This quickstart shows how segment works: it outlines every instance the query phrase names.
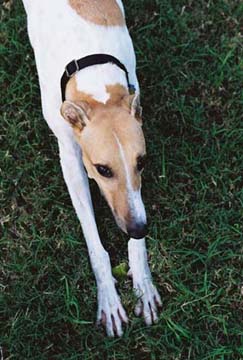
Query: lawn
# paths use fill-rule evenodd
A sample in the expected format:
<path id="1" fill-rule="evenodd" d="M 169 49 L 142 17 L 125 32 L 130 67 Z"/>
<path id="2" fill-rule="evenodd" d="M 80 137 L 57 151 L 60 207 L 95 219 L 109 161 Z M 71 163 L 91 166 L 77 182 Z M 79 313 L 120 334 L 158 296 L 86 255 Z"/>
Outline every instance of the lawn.
<path id="1" fill-rule="evenodd" d="M 123 338 L 108 339 L 102 330 L 94 326 L 96 315 L 96 288 L 84 239 L 61 174 L 56 141 L 42 117 L 38 82 L 33 54 L 26 32 L 26 17 L 20 0 L 0 2 L 1 26 L 1 64 L 0 199 L 1 203 L 0 268 L 0 359 L 23 360 L 133 359 L 186 360 L 243 360 L 243 280 L 242 276 L 243 262 L 243 94 L 243 3 L 239 0 L 179 0 L 125 1 L 127 21 L 136 49 L 138 74 L 140 80 L 144 113 L 144 128 L 149 159 L 143 181 L 143 194 L 149 220 L 149 234 L 147 242 L 152 273 L 163 301 L 163 307 L 158 324 L 148 328 L 133 313 L 135 299 L 132 294 L 131 279 L 119 279 L 118 287 L 130 321 Z M 95 185 L 91 184 L 97 219 L 104 245 L 111 255 L 112 267 L 127 261 L 127 239 L 116 226 L 108 208 Z"/>

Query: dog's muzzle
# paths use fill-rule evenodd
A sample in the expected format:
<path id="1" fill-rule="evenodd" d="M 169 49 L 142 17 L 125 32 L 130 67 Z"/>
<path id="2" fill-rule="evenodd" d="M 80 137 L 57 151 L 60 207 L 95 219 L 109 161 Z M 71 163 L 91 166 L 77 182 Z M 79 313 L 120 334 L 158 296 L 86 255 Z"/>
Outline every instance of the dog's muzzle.
<path id="1" fill-rule="evenodd" d="M 127 227 L 127 232 L 130 237 L 136 239 L 141 239 L 143 238 L 147 235 L 148 231 L 147 224 L 142 222 L 138 223 L 135 222 L 131 224 Z"/>

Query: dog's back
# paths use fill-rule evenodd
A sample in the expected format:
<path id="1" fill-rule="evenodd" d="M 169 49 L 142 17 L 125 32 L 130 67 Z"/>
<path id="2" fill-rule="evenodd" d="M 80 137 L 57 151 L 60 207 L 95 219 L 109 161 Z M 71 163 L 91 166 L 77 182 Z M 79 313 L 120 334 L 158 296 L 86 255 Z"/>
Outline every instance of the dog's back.
<path id="1" fill-rule="evenodd" d="M 105 53 L 110 54 L 118 58 L 125 65 L 129 72 L 130 78 L 130 82 L 138 86 L 135 71 L 135 57 L 132 43 L 125 22 L 121 1 L 108 0 L 23 0 L 28 16 L 28 30 L 31 43 L 34 49 L 42 94 L 46 97 L 59 97 L 58 110 L 59 112 L 61 102 L 60 91 L 60 79 L 66 65 L 73 59 L 78 59 L 87 55 L 98 53 Z M 98 68 L 96 73 L 93 68 L 91 73 L 89 69 L 82 72 L 81 76 L 89 77 L 89 83 L 97 83 L 102 75 Z M 86 84 L 86 79 L 83 79 L 82 83 Z"/>

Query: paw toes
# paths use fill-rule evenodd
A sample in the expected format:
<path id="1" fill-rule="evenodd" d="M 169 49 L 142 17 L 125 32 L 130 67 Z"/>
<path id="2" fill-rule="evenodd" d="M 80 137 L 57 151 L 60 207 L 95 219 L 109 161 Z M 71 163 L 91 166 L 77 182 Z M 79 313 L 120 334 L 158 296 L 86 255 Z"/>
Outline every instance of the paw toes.
<path id="1" fill-rule="evenodd" d="M 157 310 L 156 305 L 151 302 L 150 301 L 149 305 L 152 317 L 152 319 L 153 323 L 157 323 L 158 321 Z"/>
<path id="2" fill-rule="evenodd" d="M 153 297 L 156 304 L 159 308 L 162 308 L 162 301 L 160 296 L 156 288 L 155 291 L 154 297 Z"/>
<path id="3" fill-rule="evenodd" d="M 138 300 L 138 301 L 135 307 L 134 312 L 136 316 L 140 316 L 142 313 L 143 309 L 143 305 L 141 300 Z"/>
<path id="4" fill-rule="evenodd" d="M 103 326 L 106 330 L 107 336 L 112 337 L 116 336 L 116 335 L 120 337 L 121 336 L 123 335 L 122 324 L 122 322 L 127 323 L 128 319 L 124 310 L 122 307 L 120 307 L 116 309 L 108 309 L 107 311 L 101 310 L 97 318 L 97 326 Z"/>
<path id="5" fill-rule="evenodd" d="M 104 327 L 106 325 L 106 321 L 107 321 L 105 312 L 102 310 L 101 315 L 101 323 Z"/>
<path id="6" fill-rule="evenodd" d="M 146 325 L 148 325 L 148 326 L 152 324 L 153 321 L 152 316 L 149 305 L 150 304 L 146 303 L 144 305 L 143 314 Z"/>
<path id="7" fill-rule="evenodd" d="M 158 317 L 157 313 L 159 308 L 162 306 L 162 302 L 159 294 L 155 286 L 150 282 L 146 283 L 146 282 L 142 284 L 139 284 L 138 288 L 137 286 L 135 292 L 137 293 L 139 289 L 140 291 L 141 289 L 142 294 L 135 307 L 134 311 L 136 316 L 138 316 L 143 315 L 146 325 L 150 325 L 154 323 L 158 322 Z"/>
<path id="8" fill-rule="evenodd" d="M 122 321 L 127 324 L 128 322 L 128 318 L 124 309 L 120 306 L 117 311 L 118 313 L 118 315 L 121 320 Z"/>
<path id="9" fill-rule="evenodd" d="M 109 337 L 114 337 L 113 322 L 111 317 L 106 317 L 106 332 Z"/>
<path id="10" fill-rule="evenodd" d="M 123 333 L 122 328 L 122 323 L 120 318 L 119 317 L 118 313 L 113 315 L 112 314 L 113 327 L 114 331 L 118 337 L 122 336 Z"/>

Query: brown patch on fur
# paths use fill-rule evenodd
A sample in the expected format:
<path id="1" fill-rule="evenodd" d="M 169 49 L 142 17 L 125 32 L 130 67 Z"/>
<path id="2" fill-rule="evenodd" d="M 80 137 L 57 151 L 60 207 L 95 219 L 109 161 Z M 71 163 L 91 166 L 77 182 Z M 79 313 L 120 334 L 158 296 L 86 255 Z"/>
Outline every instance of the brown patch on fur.
<path id="1" fill-rule="evenodd" d="M 66 96 L 66 100 L 68 100 L 78 104 L 81 101 L 87 102 L 90 106 L 92 108 L 99 106 L 109 106 L 120 105 L 128 94 L 128 90 L 123 86 L 121 84 L 109 85 L 106 86 L 106 90 L 107 92 L 110 96 L 106 103 L 105 104 L 94 99 L 92 95 L 78 90 L 77 87 L 77 83 L 75 77 L 72 77 L 68 82 L 67 84 L 65 96 Z"/>
<path id="2" fill-rule="evenodd" d="M 98 25 L 109 26 L 121 26 L 125 25 L 125 20 L 122 12 L 119 6 L 115 0 L 69 0 L 70 5 L 80 16 L 86 20 Z"/>
<path id="3" fill-rule="evenodd" d="M 106 86 L 106 90 L 110 95 L 110 97 L 106 103 L 108 105 L 119 105 L 128 94 L 128 90 L 122 85 L 120 84 L 116 84 L 114 85 L 108 85 Z"/>

